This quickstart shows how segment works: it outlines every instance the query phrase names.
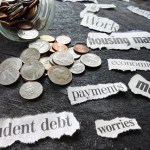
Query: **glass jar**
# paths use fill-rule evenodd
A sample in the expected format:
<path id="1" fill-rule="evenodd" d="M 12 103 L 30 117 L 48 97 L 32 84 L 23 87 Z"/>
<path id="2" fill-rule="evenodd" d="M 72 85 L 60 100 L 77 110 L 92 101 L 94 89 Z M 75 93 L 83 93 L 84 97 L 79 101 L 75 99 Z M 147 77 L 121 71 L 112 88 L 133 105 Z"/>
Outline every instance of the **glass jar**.
<path id="1" fill-rule="evenodd" d="M 54 15 L 54 1 L 56 0 L 39 0 L 38 10 L 36 15 L 35 16 L 35 17 L 30 21 L 34 23 L 35 27 L 39 32 L 39 36 L 47 33 L 50 28 L 51 28 L 52 22 Z M 28 40 L 25 40 L 18 37 L 18 31 L 19 29 L 12 27 L 7 26 L 2 24 L 0 24 L 0 33 L 7 38 L 13 41 L 24 42 L 28 42 Z"/>

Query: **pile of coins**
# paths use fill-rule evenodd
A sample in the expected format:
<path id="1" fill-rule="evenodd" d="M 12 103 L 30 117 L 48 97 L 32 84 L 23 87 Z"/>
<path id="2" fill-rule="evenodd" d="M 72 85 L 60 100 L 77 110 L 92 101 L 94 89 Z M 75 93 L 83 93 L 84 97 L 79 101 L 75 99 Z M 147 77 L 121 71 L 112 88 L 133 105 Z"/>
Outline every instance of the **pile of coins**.
<path id="1" fill-rule="evenodd" d="M 28 30 L 33 28 L 34 26 L 32 22 L 30 22 L 34 17 L 36 14 L 37 13 L 39 0 L 4 0 L 1 2 L 0 9 L 0 22 L 6 25 L 11 26 L 17 25 L 20 29 Z"/>
<path id="2" fill-rule="evenodd" d="M 20 58 L 14 58 L 16 57 L 9 58 L 4 61 L 0 64 L 0 84 L 5 85 L 9 85 L 17 81 L 20 75 L 27 81 L 20 89 L 20 94 L 23 98 L 28 99 L 34 99 L 38 97 L 42 94 L 43 90 L 42 86 L 39 82 L 35 81 L 39 79 L 44 75 L 45 71 L 52 83 L 59 85 L 65 85 L 69 84 L 72 80 L 72 74 L 82 74 L 85 70 L 85 66 L 90 67 L 97 67 L 101 65 L 101 58 L 95 54 L 91 53 L 89 53 L 89 49 L 86 45 L 82 44 L 76 44 L 72 47 L 68 48 L 67 44 L 68 45 L 71 41 L 71 38 L 67 36 L 63 35 L 59 36 L 55 39 L 54 37 L 47 35 L 42 35 L 38 40 L 34 42 L 29 44 L 29 48 L 26 49 L 21 53 Z M 43 56 L 43 54 L 48 56 Z M 23 62 L 23 67 L 22 65 Z"/>

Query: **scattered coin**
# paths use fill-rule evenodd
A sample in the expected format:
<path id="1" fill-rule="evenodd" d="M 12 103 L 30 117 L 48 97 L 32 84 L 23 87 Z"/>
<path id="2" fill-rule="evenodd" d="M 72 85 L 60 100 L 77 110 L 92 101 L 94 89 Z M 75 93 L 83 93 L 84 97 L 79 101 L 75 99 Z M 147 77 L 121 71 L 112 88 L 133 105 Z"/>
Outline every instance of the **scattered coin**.
<path id="1" fill-rule="evenodd" d="M 72 47 L 68 49 L 68 52 L 72 54 L 75 60 L 76 59 L 77 59 L 81 57 L 81 55 L 76 53 L 77 52 L 75 52 L 73 47 Z"/>
<path id="2" fill-rule="evenodd" d="M 25 63 L 21 69 L 21 74 L 24 79 L 30 81 L 36 80 L 40 78 L 44 74 L 45 70 L 45 69 L 42 63 L 38 61 L 31 61 L 26 63 Z"/>
<path id="3" fill-rule="evenodd" d="M 71 42 L 71 38 L 69 36 L 61 35 L 62 36 L 58 36 L 56 39 L 57 42 L 60 43 L 65 44 L 65 45 L 70 43 Z"/>
<path id="4" fill-rule="evenodd" d="M 14 83 L 18 80 L 20 75 L 18 70 L 16 68 L 12 68 L 14 67 L 4 69 L 3 67 L 3 70 L 1 66 L 0 69 L 0 84 L 5 85 L 10 85 Z"/>
<path id="5" fill-rule="evenodd" d="M 39 33 L 37 30 L 33 29 L 31 30 L 19 30 L 18 32 L 18 36 L 23 39 L 30 40 L 34 39 L 38 37 Z"/>
<path id="6" fill-rule="evenodd" d="M 48 35 L 44 35 L 40 36 L 40 38 L 41 39 L 48 42 L 54 42 L 55 40 L 56 39 L 52 36 Z"/>
<path id="7" fill-rule="evenodd" d="M 61 43 L 53 43 L 52 48 L 56 51 L 67 51 L 68 49 L 69 48 L 65 45 Z"/>
<path id="8" fill-rule="evenodd" d="M 30 100 L 38 98 L 42 93 L 43 91 L 43 86 L 38 82 L 28 82 L 24 84 L 21 86 L 21 87 L 19 92 L 22 98 L 23 97 L 25 99 Z"/>
<path id="9" fill-rule="evenodd" d="M 85 45 L 81 44 L 76 44 L 74 47 L 74 51 L 78 53 L 84 54 L 89 52 L 89 48 Z"/>
<path id="10" fill-rule="evenodd" d="M 70 71 L 74 74 L 80 74 L 84 72 L 85 70 L 85 65 L 84 64 L 79 62 L 76 62 L 71 66 Z"/>
<path id="11" fill-rule="evenodd" d="M 55 53 L 56 52 L 53 48 L 53 46 L 52 48 L 53 43 L 50 43 L 50 52 Z"/>
<path id="12" fill-rule="evenodd" d="M 1 70 L 7 70 L 8 68 L 12 68 L 12 67 L 16 69 L 16 70 L 20 70 L 20 69 L 22 66 L 22 62 L 19 58 L 15 57 L 11 57 L 7 59 L 2 62 L 0 66 Z"/>
<path id="13" fill-rule="evenodd" d="M 52 65 L 50 63 L 50 57 L 44 57 L 39 60 L 41 63 L 42 63 L 45 68 L 45 70 L 48 70 Z"/>
<path id="14" fill-rule="evenodd" d="M 65 66 L 71 66 L 69 65 L 73 64 L 74 60 L 73 55 L 68 52 L 61 51 L 63 52 L 58 52 L 54 53 L 53 58 L 54 63 L 58 64 L 56 65 Z"/>
<path id="15" fill-rule="evenodd" d="M 40 56 L 40 54 L 38 50 L 34 48 L 28 48 L 26 49 L 21 53 L 20 58 L 23 63 L 27 63 L 28 61 L 39 60 Z"/>
<path id="16" fill-rule="evenodd" d="M 23 30 L 29 30 L 33 29 L 34 25 L 32 22 L 28 21 L 22 21 L 18 23 L 18 27 Z"/>
<path id="17" fill-rule="evenodd" d="M 90 53 L 86 54 L 85 54 L 80 57 L 82 58 L 80 58 L 82 63 L 89 67 L 97 67 L 101 65 L 101 59 L 98 55 Z"/>
<path id="18" fill-rule="evenodd" d="M 48 52 L 50 48 L 50 46 L 49 42 L 48 42 L 40 39 L 34 42 L 29 44 L 29 48 L 34 48 L 38 50 L 41 54 Z"/>
<path id="19" fill-rule="evenodd" d="M 59 66 L 52 66 L 48 71 L 48 76 L 51 81 L 56 84 L 61 85 L 65 85 L 71 82 L 72 78 L 72 74 L 68 68 Z"/>
<path id="20" fill-rule="evenodd" d="M 54 53 L 50 55 L 49 60 L 51 65 L 55 65 L 55 64 L 53 60 Z"/>

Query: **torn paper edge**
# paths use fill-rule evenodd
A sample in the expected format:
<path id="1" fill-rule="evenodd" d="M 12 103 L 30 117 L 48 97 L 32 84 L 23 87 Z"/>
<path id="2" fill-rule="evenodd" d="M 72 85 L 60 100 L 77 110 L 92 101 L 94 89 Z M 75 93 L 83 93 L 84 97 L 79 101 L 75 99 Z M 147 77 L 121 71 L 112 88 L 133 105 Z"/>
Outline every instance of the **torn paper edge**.
<path id="1" fill-rule="evenodd" d="M 128 90 L 126 86 L 126 85 L 121 82 L 117 82 L 119 83 L 109 83 L 105 84 L 91 85 L 76 87 L 69 87 L 67 88 L 68 96 L 68 97 L 70 101 L 71 105 L 75 105 L 81 103 L 91 100 L 102 99 L 110 96 L 113 95 L 117 94 L 119 91 L 124 92 L 126 92 Z"/>
<path id="2" fill-rule="evenodd" d="M 8 118 L 4 118 L 0 119 L 0 128 L 4 128 L 4 129 L 9 126 L 9 123 L 12 123 L 11 127 L 11 129 L 13 125 L 13 130 L 15 126 L 15 130 L 16 128 L 16 126 L 21 126 L 33 123 L 32 125 L 36 125 L 35 126 L 35 130 L 34 130 L 34 126 L 32 126 L 32 129 L 36 132 L 33 133 L 30 133 L 14 135 L 5 137 L 0 137 L 0 147 L 6 147 L 12 145 L 15 141 L 19 141 L 27 144 L 34 143 L 40 139 L 43 139 L 47 137 L 50 137 L 54 139 L 58 139 L 62 136 L 64 135 L 71 136 L 78 130 L 80 129 L 80 125 L 76 118 L 75 118 L 73 113 L 71 112 L 52 113 L 48 112 L 49 113 L 45 113 L 32 116 L 31 115 L 25 116 L 18 118 L 12 118 L 14 119 Z M 64 121 L 63 121 L 63 125 L 64 127 L 61 126 L 61 127 L 55 130 L 52 129 L 52 128 L 47 131 L 42 130 L 42 123 L 45 122 L 45 119 L 48 118 L 49 124 L 50 122 L 49 127 L 51 123 L 51 126 L 53 126 L 55 122 L 55 126 L 56 124 L 56 119 L 61 118 L 60 122 L 62 122 L 62 120 L 67 120 L 64 126 Z M 60 125 L 62 123 L 57 123 L 58 126 L 58 124 Z M 21 132 L 20 130 L 19 134 Z M 70 119 L 70 124 L 69 122 Z M 68 117 L 68 121 L 67 119 Z M 67 125 L 68 123 L 68 127 Z M 14 132 L 14 130 L 12 131 Z"/>
<path id="3" fill-rule="evenodd" d="M 146 61 L 136 60 L 131 60 L 115 59 L 107 59 L 108 63 L 108 66 L 109 70 L 114 70 L 129 71 L 143 70 L 145 71 L 150 70 L 150 62 Z"/>
<path id="4" fill-rule="evenodd" d="M 99 2 L 96 0 L 61 0 L 64 2 L 92 2 L 97 4 Z"/>
<path id="5" fill-rule="evenodd" d="M 137 7 L 132 6 L 128 6 L 127 9 L 134 13 L 144 17 L 148 19 L 150 19 L 150 11 L 148 11 L 141 9 Z"/>
<path id="6" fill-rule="evenodd" d="M 138 74 L 137 74 L 133 76 L 130 80 L 128 84 L 129 87 L 131 91 L 135 94 L 139 94 L 144 96 L 150 98 L 150 82 L 148 81 L 140 75 Z"/>
<path id="7" fill-rule="evenodd" d="M 132 119 L 124 117 L 121 118 L 117 117 L 117 118 L 107 121 L 100 119 L 102 120 L 96 120 L 95 123 L 97 134 L 102 137 L 113 138 L 117 138 L 120 133 L 126 132 L 130 130 L 134 130 L 141 129 L 141 128 L 138 124 L 135 118 Z M 115 129 L 117 128 L 118 130 Z"/>
<path id="8" fill-rule="evenodd" d="M 87 46 L 93 49 L 99 48 L 101 50 L 103 48 L 111 49 L 116 50 L 129 50 L 131 48 L 135 49 L 140 50 L 140 48 L 144 47 L 148 49 L 150 49 L 150 33 L 145 31 L 137 31 L 133 30 L 135 31 L 121 32 L 115 32 L 108 35 L 106 33 L 90 32 L 88 33 L 87 42 Z M 115 44 L 117 45 L 114 45 Z"/>

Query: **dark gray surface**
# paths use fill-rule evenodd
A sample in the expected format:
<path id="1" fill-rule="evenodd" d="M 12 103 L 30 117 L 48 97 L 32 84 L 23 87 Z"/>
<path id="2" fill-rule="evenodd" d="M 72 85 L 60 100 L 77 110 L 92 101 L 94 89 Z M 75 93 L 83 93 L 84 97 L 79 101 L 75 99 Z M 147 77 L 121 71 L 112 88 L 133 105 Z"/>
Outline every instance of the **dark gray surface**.
<path id="1" fill-rule="evenodd" d="M 65 87 L 60 87 L 55 85 L 49 81 L 48 77 L 43 77 L 40 81 L 44 88 L 44 92 L 42 96 L 35 101 L 31 102 L 22 99 L 19 94 L 19 89 L 24 82 L 24 81 L 21 77 L 18 82 L 10 86 L 0 86 L 0 117 L 20 117 L 24 115 L 33 115 L 46 112 L 56 112 L 69 111 L 73 112 L 78 121 L 81 123 L 81 130 L 76 132 L 72 137 L 63 137 L 59 140 L 53 140 L 50 138 L 40 140 L 34 144 L 29 145 L 18 142 L 7 148 L 7 150 L 81 150 L 105 150 L 109 149 L 126 150 L 150 150 L 150 101 L 149 99 L 139 95 L 135 95 L 130 91 L 106 98 L 101 100 L 91 101 L 74 106 L 71 106 L 67 96 L 64 92 Z M 73 76 L 73 80 L 70 86 L 81 86 L 91 84 L 121 82 L 125 83 L 127 85 L 131 77 L 137 73 L 141 74 L 145 78 L 150 81 L 150 71 L 123 72 L 121 71 L 109 71 L 107 61 L 108 58 L 117 58 L 139 60 L 145 60 L 150 61 L 150 50 L 143 48 L 140 51 L 136 50 L 123 51 L 105 50 L 99 51 L 98 49 L 91 52 L 99 55 L 102 59 L 102 66 L 97 69 L 86 69 L 86 72 L 80 76 Z M 79 16 L 80 11 L 84 8 L 83 3 L 68 3 L 56 2 L 56 6 L 53 30 L 49 31 L 49 34 L 56 36 L 63 34 L 71 35 L 72 41 L 71 46 L 78 42 L 82 43 L 86 43 L 87 34 L 90 30 L 80 25 L 81 18 Z M 100 16 L 107 17 L 117 22 L 121 27 L 120 31 L 141 30 L 150 31 L 150 20 L 132 13 L 125 8 L 130 5 L 139 6 L 144 9 L 150 10 L 150 3 L 148 0 L 143 3 L 139 0 L 135 0 L 136 2 L 128 3 L 116 0 L 99 0 L 99 3 L 113 3 L 117 6 L 116 10 L 102 10 L 97 14 Z M 136 118 L 142 129 L 141 131 L 132 131 L 121 134 L 117 139 L 111 139 L 99 137 L 96 133 L 94 120 L 103 119 L 107 120 L 116 118 L 117 117 L 123 117 Z M 19 57 L 21 52 L 29 45 L 26 43 L 18 43 L 9 41 L 0 35 L 0 62 L 11 56 Z"/>

